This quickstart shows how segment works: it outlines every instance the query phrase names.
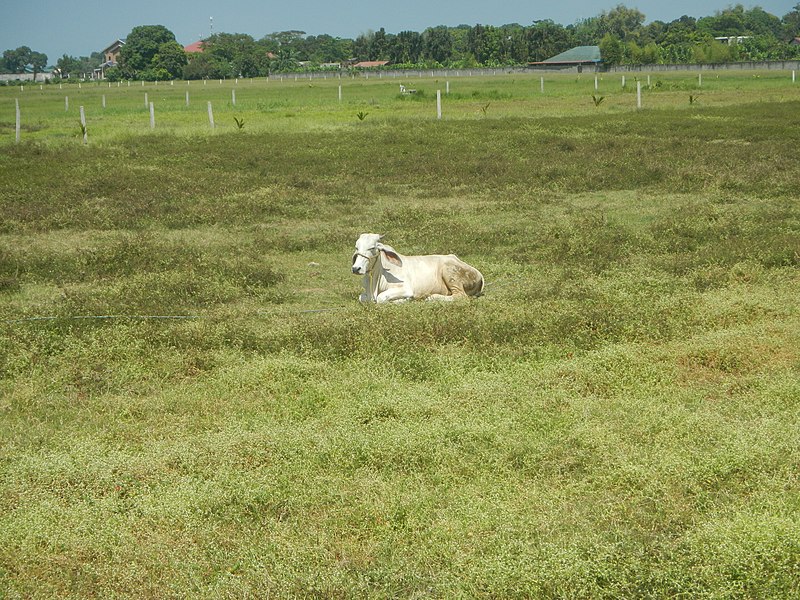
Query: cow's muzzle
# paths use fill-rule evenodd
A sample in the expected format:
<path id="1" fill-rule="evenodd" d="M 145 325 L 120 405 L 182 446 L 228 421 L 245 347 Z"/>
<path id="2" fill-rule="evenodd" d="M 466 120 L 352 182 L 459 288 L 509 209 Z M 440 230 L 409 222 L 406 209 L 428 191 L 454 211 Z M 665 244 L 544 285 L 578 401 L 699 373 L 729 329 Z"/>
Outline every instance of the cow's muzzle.
<path id="1" fill-rule="evenodd" d="M 378 255 L 372 256 L 356 251 L 353 256 L 352 273 L 360 275 L 367 274 L 370 270 L 377 256 Z"/>

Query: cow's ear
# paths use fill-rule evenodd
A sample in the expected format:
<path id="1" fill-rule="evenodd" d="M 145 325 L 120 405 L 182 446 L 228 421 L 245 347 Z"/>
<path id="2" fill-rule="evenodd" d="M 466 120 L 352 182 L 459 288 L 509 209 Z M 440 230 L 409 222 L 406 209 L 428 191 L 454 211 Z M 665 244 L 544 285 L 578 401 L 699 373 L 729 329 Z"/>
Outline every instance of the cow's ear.
<path id="1" fill-rule="evenodd" d="M 399 256 L 392 250 L 388 248 L 384 247 L 379 250 L 385 258 L 391 263 L 397 266 L 402 266 L 402 262 Z"/>

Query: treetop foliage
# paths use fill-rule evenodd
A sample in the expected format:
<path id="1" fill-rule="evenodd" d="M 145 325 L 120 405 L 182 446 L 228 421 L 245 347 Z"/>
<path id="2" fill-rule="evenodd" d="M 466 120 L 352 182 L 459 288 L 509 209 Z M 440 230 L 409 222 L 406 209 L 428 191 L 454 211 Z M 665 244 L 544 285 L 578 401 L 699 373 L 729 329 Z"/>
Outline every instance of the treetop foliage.
<path id="1" fill-rule="evenodd" d="M 205 40 L 205 53 L 192 55 L 184 71 L 184 77 L 225 77 L 265 75 L 274 72 L 324 68 L 325 64 L 340 64 L 346 61 L 387 60 L 394 66 L 466 68 L 476 66 L 509 66 L 541 61 L 578 45 L 599 45 L 606 64 L 686 63 L 781 59 L 800 56 L 800 46 L 788 43 L 800 33 L 800 4 L 781 19 L 759 8 L 747 9 L 739 4 L 698 20 L 685 15 L 670 22 L 656 21 L 646 24 L 646 16 L 638 10 L 621 5 L 566 27 L 550 20 L 537 20 L 530 24 L 434 26 L 421 31 L 388 32 L 383 28 L 363 33 L 352 40 L 325 35 L 311 36 L 297 30 L 271 33 L 258 40 L 247 34 L 216 34 Z"/>
<path id="2" fill-rule="evenodd" d="M 9 49 L 4 51 L 0 64 L 0 72 L 5 73 L 23 73 L 29 69 L 35 74 L 43 71 L 46 67 L 48 59 L 45 54 L 31 50 L 28 46 L 21 46 L 14 50 Z"/>
<path id="3" fill-rule="evenodd" d="M 175 78 L 181 76 L 183 68 L 187 61 L 183 47 L 177 43 L 175 36 L 171 31 L 162 25 L 136 26 L 125 39 L 125 45 L 120 49 L 119 64 L 119 73 L 122 77 L 131 79 L 136 78 L 156 80 L 161 80 Z"/>
<path id="4" fill-rule="evenodd" d="M 204 51 L 187 56 L 171 31 L 161 25 L 137 26 L 130 32 L 120 53 L 119 66 L 106 72 L 108 78 L 150 79 L 250 77 L 303 69 L 322 69 L 348 61 L 385 60 L 395 66 L 467 68 L 477 66 L 497 67 L 519 65 L 541 61 L 578 45 L 599 45 L 606 65 L 632 64 L 728 62 L 743 60 L 780 60 L 800 57 L 800 45 L 791 43 L 800 33 L 800 2 L 781 18 L 756 7 L 747 9 L 740 3 L 699 19 L 684 15 L 670 22 L 656 21 L 645 24 L 646 16 L 637 9 L 620 4 L 597 15 L 566 26 L 547 20 L 535 20 L 531 24 L 434 26 L 421 31 L 387 32 L 384 28 L 363 33 L 353 39 L 334 37 L 326 34 L 310 35 L 298 30 L 268 33 L 260 39 L 241 33 L 217 33 L 203 40 Z M 0 66 L 2 72 L 21 72 L 26 69 L 43 69 L 48 57 L 26 47 L 4 51 Z M 90 59 L 64 56 L 57 62 L 62 74 L 89 72 L 102 61 L 102 56 L 94 53 Z"/>

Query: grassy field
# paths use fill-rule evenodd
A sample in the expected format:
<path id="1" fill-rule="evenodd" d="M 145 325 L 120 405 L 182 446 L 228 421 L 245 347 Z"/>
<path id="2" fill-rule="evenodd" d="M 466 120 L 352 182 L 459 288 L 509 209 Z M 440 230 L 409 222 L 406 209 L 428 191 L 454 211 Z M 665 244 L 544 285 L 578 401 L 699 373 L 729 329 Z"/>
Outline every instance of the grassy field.
<path id="1" fill-rule="evenodd" d="M 634 78 L 604 74 L 596 93 L 593 76 L 546 76 L 542 94 L 539 75 L 449 79 L 401 81 L 417 95 L 399 95 L 399 80 L 362 79 L 338 81 L 248 81 L 111 87 L 0 88 L 0 597 L 361 597 L 800 598 L 800 86 L 783 73 L 695 74 L 652 75 L 637 111 Z M 484 298 L 454 304 L 359 305 L 360 282 L 349 271 L 353 242 L 364 231 L 378 232 L 405 254 L 453 252 L 483 271 L 488 283 Z M 14 99 L 20 100 L 22 144 L 14 144 Z M 84 146 L 77 114 L 84 105 L 89 142 Z M 155 106 L 156 127 L 151 131 L 143 93 Z M 443 92 L 443 120 L 436 120 L 436 89 Z M 208 126 L 209 100 L 218 126 Z"/>
<path id="2" fill-rule="evenodd" d="M 436 120 L 436 91 L 441 90 L 443 120 L 470 120 L 480 118 L 592 116 L 623 113 L 628 114 L 637 107 L 636 82 L 642 83 L 644 109 L 719 107 L 754 102 L 798 100 L 800 93 L 789 72 L 708 72 L 704 73 L 598 74 L 598 90 L 594 86 L 594 74 L 540 73 L 471 77 L 460 71 L 450 77 L 401 78 L 388 75 L 353 78 L 305 79 L 292 77 L 228 81 L 162 82 L 158 84 L 137 82 L 34 85 L 0 89 L 0 145 L 15 142 L 15 97 L 20 101 L 22 140 L 49 144 L 82 141 L 79 108 L 84 106 L 90 145 L 142 135 L 210 136 L 208 102 L 212 105 L 216 133 L 280 133 L 288 130 L 320 133 L 355 124 L 393 126 Z M 153 102 L 155 126 L 151 131 L 148 105 Z M 401 95 L 400 84 L 417 91 L 415 95 Z M 603 100 L 597 107 L 591 97 Z"/>

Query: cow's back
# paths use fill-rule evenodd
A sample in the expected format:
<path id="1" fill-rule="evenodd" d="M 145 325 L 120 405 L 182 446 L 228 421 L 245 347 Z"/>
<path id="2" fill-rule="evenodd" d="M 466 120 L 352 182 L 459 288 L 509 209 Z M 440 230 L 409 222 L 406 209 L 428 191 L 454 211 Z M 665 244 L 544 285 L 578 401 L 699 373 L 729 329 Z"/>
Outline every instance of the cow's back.
<path id="1" fill-rule="evenodd" d="M 450 295 L 444 274 L 450 257 L 443 255 L 416 255 L 403 257 L 402 277 L 414 298 L 421 299 L 436 295 Z"/>
<path id="2" fill-rule="evenodd" d="M 453 255 L 420 255 L 408 256 L 396 254 L 400 264 L 387 261 L 382 263 L 381 283 L 379 290 L 382 293 L 393 288 L 403 290 L 403 296 L 407 298 L 423 299 L 430 298 L 453 298 L 482 295 L 484 283 L 483 276 L 478 270 Z"/>

